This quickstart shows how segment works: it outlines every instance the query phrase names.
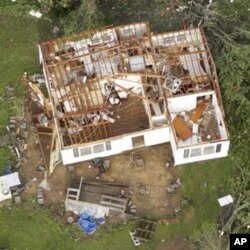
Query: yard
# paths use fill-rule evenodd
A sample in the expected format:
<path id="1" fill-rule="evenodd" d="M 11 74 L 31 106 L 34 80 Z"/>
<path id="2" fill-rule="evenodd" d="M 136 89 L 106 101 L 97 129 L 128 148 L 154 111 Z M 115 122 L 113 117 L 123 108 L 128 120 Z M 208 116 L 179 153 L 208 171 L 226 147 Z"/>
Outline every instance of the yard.
<path id="1" fill-rule="evenodd" d="M 128 233 L 129 229 L 133 230 L 133 223 L 126 225 L 112 226 L 107 223 L 101 226 L 93 236 L 85 238 L 76 225 L 70 226 L 64 226 L 56 221 L 48 210 L 39 208 L 33 202 L 33 197 L 31 196 L 19 207 L 14 206 L 0 210 L 0 248 L 17 249 L 107 249 L 111 250 L 114 249 L 134 249 L 134 247 Z M 226 195 L 230 192 L 230 183 L 227 181 L 229 176 L 232 176 L 233 169 L 233 165 L 229 158 L 197 163 L 179 167 L 176 170 L 182 181 L 181 195 L 192 200 L 191 204 L 178 216 L 178 223 L 166 225 L 159 224 L 153 241 L 144 244 L 143 249 L 171 249 L 171 242 L 175 241 L 175 247 L 183 247 L 186 243 L 186 237 L 192 235 L 193 232 L 200 229 L 202 223 L 206 221 L 213 223 L 218 222 L 219 210 L 217 198 L 221 196 Z M 38 60 L 38 53 L 36 44 L 41 40 L 45 39 L 51 28 L 49 23 L 45 21 L 38 21 L 32 18 L 16 18 L 4 16 L 0 16 L 1 29 L 0 38 L 0 52 L 1 56 L 0 67 L 0 95 L 3 99 L 0 103 L 1 116 L 0 123 L 0 133 L 6 133 L 5 127 L 10 114 L 17 114 L 22 115 L 22 105 L 25 95 L 25 91 L 22 85 L 21 78 L 25 70 L 31 73 L 37 72 L 41 70 Z M 6 100 L 5 87 L 8 83 L 12 84 L 15 88 L 16 95 L 16 99 L 13 104 Z M 10 156 L 9 151 L 5 148 L 0 150 L 0 171 L 6 165 L 6 161 Z M 155 217 L 155 214 L 148 214 L 148 217 Z"/>

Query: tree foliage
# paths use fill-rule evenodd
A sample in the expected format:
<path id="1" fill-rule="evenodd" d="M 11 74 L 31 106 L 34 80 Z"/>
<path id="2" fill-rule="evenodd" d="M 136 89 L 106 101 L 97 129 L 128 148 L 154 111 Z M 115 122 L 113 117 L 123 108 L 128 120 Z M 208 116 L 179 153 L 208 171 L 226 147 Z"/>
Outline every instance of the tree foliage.
<path id="1" fill-rule="evenodd" d="M 212 46 L 212 50 L 216 63 L 219 79 L 224 105 L 225 114 L 230 133 L 230 139 L 231 143 L 230 156 L 235 165 L 235 176 L 231 178 L 232 194 L 235 199 L 234 205 L 235 209 L 221 229 L 229 233 L 234 232 L 246 232 L 247 228 L 250 223 L 250 164 L 249 160 L 250 150 L 250 84 L 250 66 L 249 62 L 250 54 L 250 20 L 249 9 L 250 5 L 249 1 L 243 0 L 233 1 L 208 1 L 194 0 L 189 2 L 189 7 L 185 15 L 185 20 L 190 22 L 194 26 L 202 24 L 208 36 L 209 42 Z"/>

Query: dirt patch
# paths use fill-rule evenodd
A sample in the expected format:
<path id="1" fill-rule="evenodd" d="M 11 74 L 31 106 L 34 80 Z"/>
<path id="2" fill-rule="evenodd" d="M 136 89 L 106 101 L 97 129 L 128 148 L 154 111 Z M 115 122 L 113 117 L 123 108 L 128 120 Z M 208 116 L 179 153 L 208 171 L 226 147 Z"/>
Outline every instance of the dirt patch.
<path id="1" fill-rule="evenodd" d="M 31 196 L 35 194 L 38 184 L 42 181 L 43 177 L 44 174 L 42 172 L 38 172 L 36 168 L 39 164 L 43 164 L 43 161 L 39 145 L 37 142 L 37 137 L 35 132 L 31 129 L 29 129 L 29 136 L 26 141 L 27 145 L 27 147 L 24 153 L 24 155 L 27 159 L 27 163 L 19 167 L 18 171 L 19 171 L 21 182 L 25 185 L 25 189 L 22 193 L 22 198 L 27 199 L 31 197 Z"/>
<path id="2" fill-rule="evenodd" d="M 119 183 L 131 186 L 133 193 L 132 199 L 137 207 L 137 211 L 136 215 L 141 216 L 149 215 L 155 217 L 161 217 L 172 216 L 175 208 L 179 202 L 179 194 L 178 192 L 174 195 L 167 194 L 166 189 L 168 185 L 176 179 L 178 172 L 177 168 L 166 168 L 165 163 L 170 160 L 171 154 L 170 144 L 163 144 L 155 146 L 143 148 L 135 150 L 133 152 L 142 156 L 144 160 L 145 164 L 143 167 L 136 167 L 135 163 L 131 161 L 130 152 L 127 152 L 107 158 L 111 161 L 111 165 L 108 171 L 97 180 L 97 173 L 95 168 L 91 167 L 91 162 L 88 161 L 76 164 L 74 173 L 70 174 L 65 166 L 61 165 L 57 166 L 54 172 L 48 179 L 50 191 L 45 191 L 45 200 L 46 204 L 50 204 L 64 201 L 67 187 L 72 180 L 77 179 L 79 180 L 82 175 L 85 180 L 90 180 Z M 148 191 L 148 195 L 146 196 L 141 195 L 138 186 L 142 182 L 146 187 Z"/>
<path id="3" fill-rule="evenodd" d="M 49 188 L 48 190 L 45 190 L 45 204 L 49 205 L 54 203 L 63 202 L 64 202 L 65 197 L 67 188 L 68 187 L 72 177 L 70 173 L 67 171 L 67 167 L 61 164 L 57 166 L 53 174 L 48 178 Z"/>
<path id="4" fill-rule="evenodd" d="M 80 180 L 81 176 L 86 180 L 90 180 L 120 183 L 125 185 L 129 185 L 132 189 L 133 194 L 132 199 L 134 204 L 136 204 L 136 216 L 166 217 L 172 216 L 175 208 L 179 203 L 179 191 L 173 195 L 169 195 L 165 189 L 177 178 L 178 168 L 166 168 L 165 164 L 170 161 L 171 155 L 171 148 L 169 144 L 164 144 L 155 146 L 140 148 L 133 151 L 133 156 L 137 154 L 142 156 L 145 163 L 143 167 L 138 167 L 131 159 L 131 150 L 118 155 L 107 157 L 111 162 L 110 168 L 97 180 L 97 172 L 95 168 L 91 166 L 91 161 L 82 162 L 75 165 L 75 171 L 71 173 L 68 171 L 67 167 L 60 164 L 56 167 L 54 173 L 48 177 L 49 190 L 44 190 L 45 205 L 49 207 L 53 204 L 64 203 L 67 188 L 74 179 Z M 28 146 L 24 153 L 28 160 L 27 164 L 19 168 L 20 176 L 26 187 L 22 194 L 22 198 L 35 199 L 35 194 L 38 186 L 44 177 L 44 172 L 37 172 L 37 165 L 43 164 L 43 158 L 39 146 L 36 133 L 31 127 L 29 130 L 29 136 L 26 141 Z M 148 196 L 143 196 L 138 188 L 141 184 L 145 185 L 148 192 Z"/>

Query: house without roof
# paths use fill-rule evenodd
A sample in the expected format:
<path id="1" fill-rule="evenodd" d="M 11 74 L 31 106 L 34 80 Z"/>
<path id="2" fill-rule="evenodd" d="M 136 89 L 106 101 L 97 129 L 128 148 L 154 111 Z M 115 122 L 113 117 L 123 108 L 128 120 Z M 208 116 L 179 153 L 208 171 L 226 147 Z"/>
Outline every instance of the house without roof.
<path id="1" fill-rule="evenodd" d="M 43 68 L 50 100 L 56 133 L 62 159 L 64 164 L 70 164 L 100 157 L 105 157 L 136 148 L 170 142 L 174 159 L 176 165 L 228 156 L 229 146 L 229 135 L 225 124 L 223 107 L 214 63 L 202 28 L 193 28 L 153 35 L 147 22 L 126 25 L 99 29 L 60 38 L 41 43 L 39 47 L 40 58 Z"/>

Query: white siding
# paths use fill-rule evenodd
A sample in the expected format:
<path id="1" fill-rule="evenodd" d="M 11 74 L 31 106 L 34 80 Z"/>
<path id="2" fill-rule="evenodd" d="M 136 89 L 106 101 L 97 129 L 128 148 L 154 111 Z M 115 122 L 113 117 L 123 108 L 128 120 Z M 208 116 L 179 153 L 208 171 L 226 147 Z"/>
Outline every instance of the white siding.
<path id="1" fill-rule="evenodd" d="M 163 127 L 165 128 L 161 128 L 154 130 L 148 131 L 140 133 L 136 133 L 132 135 L 125 136 L 119 139 L 113 140 L 111 140 L 111 149 L 106 151 L 106 147 L 105 142 L 103 142 L 105 150 L 103 152 L 95 153 L 94 152 L 93 148 L 94 146 L 102 144 L 100 143 L 101 142 L 90 145 L 83 145 L 79 147 L 81 153 L 81 150 L 81 149 L 87 147 L 85 148 L 91 147 L 92 149 L 92 153 L 87 155 L 83 155 L 79 154 L 79 156 L 78 157 L 74 157 L 73 150 L 73 148 L 69 149 L 65 149 L 61 151 L 63 162 L 65 165 L 79 162 L 89 160 L 100 157 L 104 157 L 113 155 L 118 154 L 124 151 L 131 150 L 133 149 L 132 140 L 132 138 L 137 136 L 144 135 L 144 138 L 145 146 L 150 146 L 159 144 L 167 142 L 169 142 L 170 138 L 169 135 L 170 131 L 170 127 Z"/>
<path id="2" fill-rule="evenodd" d="M 214 159 L 218 158 L 225 157 L 228 155 L 230 141 L 222 141 L 220 142 L 203 144 L 190 147 L 180 148 L 176 150 L 175 151 L 174 155 L 175 161 L 175 165 L 178 165 L 188 163 L 201 161 L 205 160 Z M 184 151 L 185 149 L 189 149 L 189 156 L 186 158 L 184 158 Z M 220 152 L 216 152 L 216 148 L 217 144 L 221 144 L 221 148 Z M 201 154 L 202 155 L 195 154 L 196 151 L 197 153 L 200 148 Z M 214 146 L 214 151 L 208 148 L 212 146 Z M 192 154 L 193 151 L 193 156 Z"/>

